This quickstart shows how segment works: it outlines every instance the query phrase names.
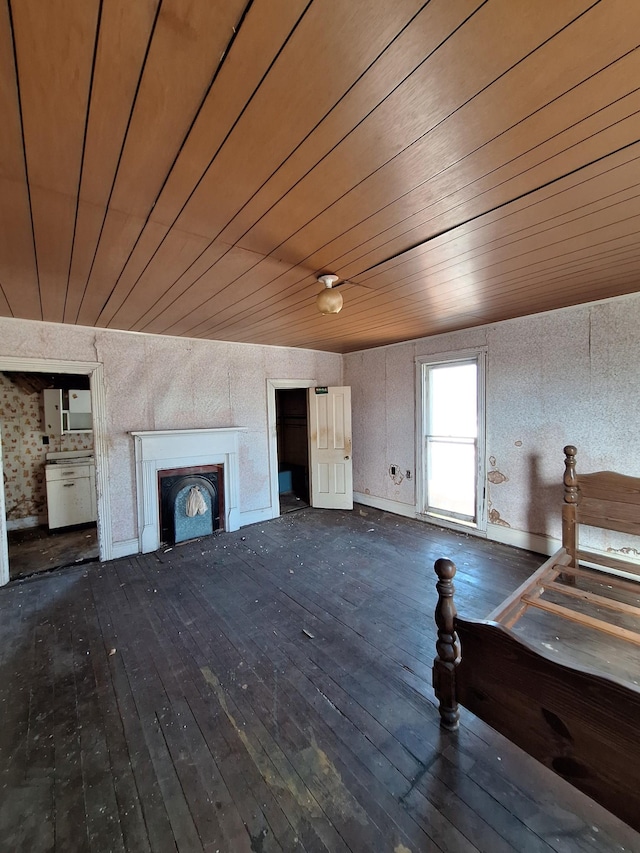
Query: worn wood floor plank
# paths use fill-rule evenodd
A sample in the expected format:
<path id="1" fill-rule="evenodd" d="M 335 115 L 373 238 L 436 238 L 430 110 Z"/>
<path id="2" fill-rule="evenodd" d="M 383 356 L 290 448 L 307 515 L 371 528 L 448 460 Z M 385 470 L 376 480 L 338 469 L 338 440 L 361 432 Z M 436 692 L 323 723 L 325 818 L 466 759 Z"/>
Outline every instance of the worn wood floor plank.
<path id="1" fill-rule="evenodd" d="M 282 518 L 143 556 L 47 573 L 0 589 L 0 785 L 0 850 L 180 853 L 388 853 L 471 853 L 640 851 L 639 836 L 465 711 L 458 735 L 440 732 L 430 681 L 435 638 L 435 558 L 448 555 L 458 563 L 457 598 L 465 613 L 482 617 L 540 563 L 538 556 L 372 510 L 357 507 L 352 513 L 305 509 Z"/>

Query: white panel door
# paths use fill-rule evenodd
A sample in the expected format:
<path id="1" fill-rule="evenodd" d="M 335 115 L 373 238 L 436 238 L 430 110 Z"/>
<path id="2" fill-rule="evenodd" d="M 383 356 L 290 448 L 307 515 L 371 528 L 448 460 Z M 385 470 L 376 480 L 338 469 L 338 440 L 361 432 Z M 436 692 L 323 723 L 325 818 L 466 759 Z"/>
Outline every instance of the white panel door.
<path id="1" fill-rule="evenodd" d="M 320 508 L 353 509 L 352 446 L 351 415 L 351 387 L 309 388 L 309 441 L 311 505 Z"/>

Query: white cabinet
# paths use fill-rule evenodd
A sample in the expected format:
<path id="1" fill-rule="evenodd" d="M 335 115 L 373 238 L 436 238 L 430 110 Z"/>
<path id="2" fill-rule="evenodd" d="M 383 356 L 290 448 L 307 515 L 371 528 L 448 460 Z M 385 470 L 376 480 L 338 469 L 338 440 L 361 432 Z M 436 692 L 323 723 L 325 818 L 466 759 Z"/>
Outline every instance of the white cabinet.
<path id="1" fill-rule="evenodd" d="M 91 395 L 89 390 L 79 390 L 45 389 L 43 393 L 44 405 L 44 430 L 47 434 L 58 435 L 73 432 L 92 432 Z"/>
<path id="2" fill-rule="evenodd" d="M 97 515 L 95 479 L 95 463 L 87 462 L 56 464 L 47 465 L 45 469 L 46 477 L 48 524 L 50 529 L 96 521 Z"/>

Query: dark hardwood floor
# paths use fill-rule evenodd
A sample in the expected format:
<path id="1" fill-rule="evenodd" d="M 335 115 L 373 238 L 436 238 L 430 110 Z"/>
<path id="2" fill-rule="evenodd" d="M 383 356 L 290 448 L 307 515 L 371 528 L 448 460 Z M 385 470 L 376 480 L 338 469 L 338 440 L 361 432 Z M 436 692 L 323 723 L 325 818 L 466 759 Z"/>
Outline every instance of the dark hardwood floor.
<path id="1" fill-rule="evenodd" d="M 441 732 L 430 682 L 434 650 L 435 558 L 448 555 L 458 563 L 457 602 L 464 615 L 483 616 L 541 563 L 538 556 L 369 509 L 357 508 L 352 512 L 305 509 L 266 523 L 140 557 L 66 568 L 10 584 L 0 591 L 0 774 L 0 849 L 3 853 L 153 851 L 244 853 L 307 851 L 374 853 L 545 851 L 640 851 L 640 836 L 464 711 L 458 734 Z"/>

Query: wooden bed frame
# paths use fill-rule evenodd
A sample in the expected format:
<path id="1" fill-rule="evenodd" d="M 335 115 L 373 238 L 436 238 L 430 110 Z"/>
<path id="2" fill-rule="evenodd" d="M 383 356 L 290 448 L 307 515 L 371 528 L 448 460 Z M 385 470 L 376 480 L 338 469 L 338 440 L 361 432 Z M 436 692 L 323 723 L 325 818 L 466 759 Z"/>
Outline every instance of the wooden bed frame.
<path id="1" fill-rule="evenodd" d="M 449 559 L 436 561 L 438 600 L 436 611 L 438 634 L 432 681 L 439 703 L 442 728 L 455 731 L 459 724 L 460 704 L 640 832 L 640 692 L 622 680 L 578 666 L 561 664 L 540 652 L 510 630 L 529 608 L 541 609 L 553 615 L 640 646 L 640 634 L 570 608 L 571 602 L 583 602 L 640 621 L 640 608 L 577 587 L 576 578 L 606 581 L 607 588 L 640 593 L 640 583 L 611 575 L 611 570 L 640 575 L 640 568 L 630 563 L 579 550 L 579 524 L 640 535 L 640 479 L 612 472 L 576 475 L 576 447 L 566 446 L 565 459 L 562 548 L 484 620 L 459 619 L 453 599 L 456 567 Z M 545 600 L 544 593 L 550 590 L 567 601 L 567 605 Z M 599 568 L 585 568 L 580 561 L 593 564 Z"/>

